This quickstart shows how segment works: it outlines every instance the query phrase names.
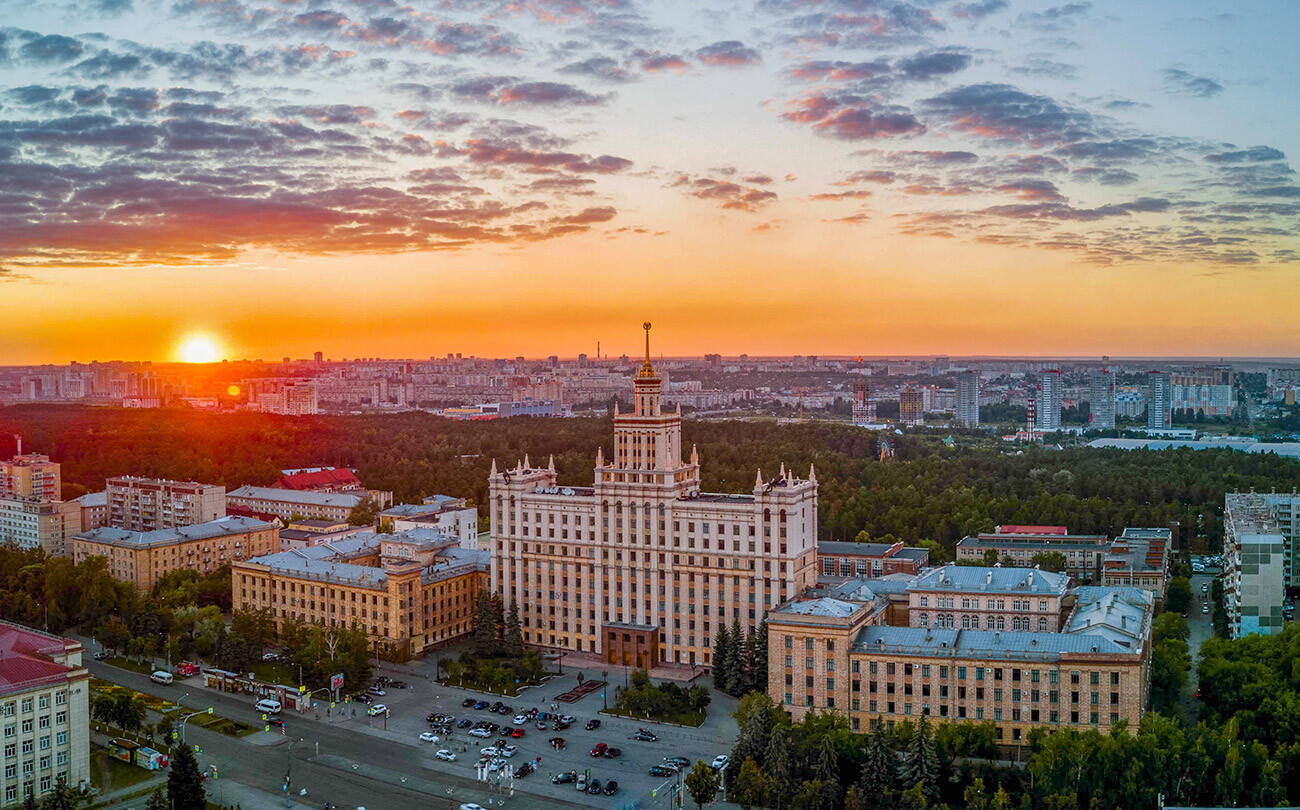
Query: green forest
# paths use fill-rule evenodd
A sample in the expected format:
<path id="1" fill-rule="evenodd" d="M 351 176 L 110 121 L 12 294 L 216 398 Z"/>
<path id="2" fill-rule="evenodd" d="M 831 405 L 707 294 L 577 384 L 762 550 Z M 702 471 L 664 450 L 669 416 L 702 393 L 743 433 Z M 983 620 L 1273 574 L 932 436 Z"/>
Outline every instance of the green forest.
<path id="1" fill-rule="evenodd" d="M 801 476 L 815 463 L 820 487 L 820 540 L 894 536 L 912 543 L 934 539 L 950 551 L 960 537 L 1004 523 L 1063 524 L 1080 533 L 1118 533 L 1126 526 L 1177 526 L 1184 537 L 1206 536 L 1213 546 L 1221 537 L 1220 515 L 1225 491 L 1300 487 L 1300 463 L 1272 455 L 1214 451 L 1134 451 L 989 445 L 987 439 L 947 448 L 938 435 L 895 435 L 893 460 L 878 461 L 877 433 L 843 424 L 688 420 L 684 427 L 684 445 L 698 444 L 705 490 L 740 493 L 751 489 L 757 468 L 774 477 L 783 461 Z M 329 464 L 355 467 L 367 487 L 391 490 L 400 503 L 438 492 L 484 502 L 491 460 L 510 466 L 527 454 L 540 465 L 553 453 L 562 485 L 590 485 L 597 447 L 612 445 L 612 423 L 603 419 L 530 419 L 460 422 L 418 412 L 384 415 L 289 417 L 244 412 L 216 414 L 175 409 L 131 410 L 73 406 L 14 406 L 0 409 L 0 434 L 21 433 L 26 450 L 46 453 L 63 464 L 65 498 L 101 489 L 106 477 L 126 473 L 237 485 L 274 483 L 282 468 Z"/>

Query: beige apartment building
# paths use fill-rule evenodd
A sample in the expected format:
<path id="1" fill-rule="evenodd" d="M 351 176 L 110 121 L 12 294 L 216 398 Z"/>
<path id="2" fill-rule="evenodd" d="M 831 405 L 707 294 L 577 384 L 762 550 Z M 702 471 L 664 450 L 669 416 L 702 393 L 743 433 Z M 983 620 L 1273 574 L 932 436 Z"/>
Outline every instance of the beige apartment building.
<path id="1" fill-rule="evenodd" d="M 920 598 L 932 599 L 931 583 L 909 591 L 908 627 L 891 624 L 890 604 L 897 597 L 871 580 L 862 579 L 827 588 L 818 598 L 792 600 L 769 614 L 769 694 L 798 720 L 811 711 L 833 710 L 848 718 L 852 729 L 861 731 L 927 716 L 933 721 L 994 722 L 1000 744 L 1010 747 L 1024 744 L 1032 728 L 1091 728 L 1105 733 L 1125 720 L 1132 732 L 1144 714 L 1148 696 L 1151 627 L 1156 599 L 1149 591 L 1127 587 L 1083 586 L 1056 593 L 1057 613 L 1048 610 L 1048 627 L 1059 621 L 1059 629 L 1038 630 L 1037 616 L 1027 631 L 949 627 L 919 626 Z M 954 598 L 1014 600 L 1026 583 L 986 578 L 988 572 L 1006 570 L 949 566 L 939 571 L 970 571 L 985 583 L 969 591 L 948 591 Z M 1037 609 L 1038 595 L 1029 598 Z"/>
<path id="2" fill-rule="evenodd" d="M 662 384 L 649 359 L 648 323 L 646 359 L 634 381 L 633 413 L 614 413 L 614 452 L 609 460 L 598 450 L 593 487 L 560 487 L 553 462 L 536 468 L 527 460 L 500 471 L 494 460 L 490 480 L 491 589 L 501 594 L 507 607 L 518 606 L 526 642 L 537 647 L 593 653 L 613 662 L 646 668 L 661 661 L 709 667 L 712 639 L 721 625 L 755 628 L 767 612 L 816 582 L 817 482 L 812 470 L 804 480 L 782 466 L 779 474 L 767 480 L 759 471 L 752 491 L 737 495 L 700 492 L 700 460 L 695 450 L 684 460 L 681 447 L 682 413 L 662 410 Z"/>
<path id="3" fill-rule="evenodd" d="M 107 479 L 108 525 L 122 529 L 141 532 L 182 527 L 213 521 L 226 516 L 226 495 L 224 486 L 128 476 L 121 476 Z"/>
<path id="4" fill-rule="evenodd" d="M 55 787 L 60 777 L 72 788 L 90 785 L 89 739 L 90 735 L 89 694 L 90 674 L 82 665 L 82 643 L 7 622 L 0 622 L 0 724 L 3 728 L 3 769 L 0 781 L 4 806 L 18 806 L 30 795 L 37 803 Z"/>
<path id="5" fill-rule="evenodd" d="M 0 542 L 28 549 L 39 548 L 52 556 L 66 556 L 70 553 L 69 544 L 73 537 L 81 531 L 81 508 L 76 502 L 62 502 L 33 497 L 0 497 Z"/>
<path id="6" fill-rule="evenodd" d="M 61 500 L 61 469 L 59 463 L 51 461 L 47 456 L 36 454 L 20 454 L 7 461 L 0 461 L 0 497 L 11 497 L 53 501 Z"/>
<path id="7" fill-rule="evenodd" d="M 373 501 L 372 493 L 354 492 L 305 491 L 255 486 L 242 486 L 230 492 L 227 497 L 228 503 L 264 515 L 274 515 L 285 521 L 298 517 L 346 522 L 354 508 L 368 498 Z"/>
<path id="8" fill-rule="evenodd" d="M 471 631 L 477 594 L 487 585 L 488 552 L 460 547 L 458 538 L 435 529 L 416 529 L 396 534 L 359 534 L 340 540 L 284 551 L 233 564 L 233 608 L 272 609 L 278 628 L 288 619 L 298 619 L 310 624 L 364 628 L 374 640 L 405 648 L 414 656 L 458 640 Z"/>
<path id="9" fill-rule="evenodd" d="M 81 562 L 95 555 L 107 558 L 109 573 L 118 580 L 133 583 L 142 590 L 148 590 L 161 578 L 173 570 L 188 569 L 208 574 L 226 564 L 280 551 L 279 526 L 252 518 L 232 516 L 200 524 L 142 532 L 104 526 L 73 538 L 74 561 Z"/>

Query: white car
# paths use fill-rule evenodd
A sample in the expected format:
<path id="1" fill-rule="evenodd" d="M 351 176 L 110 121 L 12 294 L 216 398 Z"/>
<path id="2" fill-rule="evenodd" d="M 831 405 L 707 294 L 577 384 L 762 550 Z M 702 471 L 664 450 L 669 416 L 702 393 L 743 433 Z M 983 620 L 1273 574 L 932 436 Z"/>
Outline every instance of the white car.
<path id="1" fill-rule="evenodd" d="M 439 741 L 440 737 L 430 732 L 424 732 L 419 735 L 420 741 L 424 742 L 435 743 Z"/>
<path id="2" fill-rule="evenodd" d="M 485 728 L 474 728 L 469 731 L 467 735 L 483 738 L 487 738 L 492 736 L 492 733 Z"/>
<path id="3" fill-rule="evenodd" d="M 377 696 L 386 696 L 386 691 L 379 687 L 375 686 L 371 686 L 366 690 L 371 694 Z"/>
<path id="4" fill-rule="evenodd" d="M 262 661 L 267 662 L 279 661 L 279 655 L 274 652 L 266 652 L 262 657 Z"/>
<path id="5" fill-rule="evenodd" d="M 375 704 L 367 709 L 367 714 L 370 716 L 387 715 L 388 711 L 387 707 L 383 704 Z"/>
<path id="6" fill-rule="evenodd" d="M 499 749 L 495 746 L 488 746 L 479 750 L 482 757 L 497 757 L 500 753 Z"/>
<path id="7" fill-rule="evenodd" d="M 482 806 L 475 803 L 461 803 L 459 810 L 487 810 Z"/>
<path id="8" fill-rule="evenodd" d="M 558 718 L 561 723 L 572 724 L 576 722 L 576 717 L 569 715 L 564 715 Z"/>
<path id="9" fill-rule="evenodd" d="M 521 726 L 527 724 L 529 718 L 525 715 L 522 714 L 518 714 L 513 717 L 512 724 Z"/>
<path id="10" fill-rule="evenodd" d="M 505 762 L 499 758 L 495 758 L 490 761 L 489 768 L 489 772 L 497 772 L 504 766 Z"/>
<path id="11" fill-rule="evenodd" d="M 507 744 L 499 750 L 499 754 L 504 757 L 510 757 L 514 756 L 518 749 L 517 745 Z"/>
<path id="12" fill-rule="evenodd" d="M 450 762 L 454 762 L 457 758 L 456 754 L 443 748 L 435 753 L 435 757 L 440 760 Z"/>
<path id="13" fill-rule="evenodd" d="M 715 770 L 719 770 L 726 766 L 729 761 L 729 755 L 717 755 L 711 763 L 711 767 Z"/>

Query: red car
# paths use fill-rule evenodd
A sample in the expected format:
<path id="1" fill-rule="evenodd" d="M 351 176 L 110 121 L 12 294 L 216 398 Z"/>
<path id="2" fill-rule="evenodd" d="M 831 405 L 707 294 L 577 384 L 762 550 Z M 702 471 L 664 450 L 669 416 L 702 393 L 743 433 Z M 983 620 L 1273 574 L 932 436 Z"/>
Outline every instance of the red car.
<path id="1" fill-rule="evenodd" d="M 509 730 L 509 736 L 513 738 L 522 738 L 525 734 L 525 728 L 515 727 Z"/>
<path id="2" fill-rule="evenodd" d="M 199 673 L 200 668 L 197 664 L 190 662 L 183 662 L 177 665 L 176 672 L 177 675 L 183 677 L 189 677 Z"/>
<path id="3" fill-rule="evenodd" d="M 598 744 L 590 750 L 590 755 L 593 757 L 602 757 L 609 746 L 603 742 Z"/>

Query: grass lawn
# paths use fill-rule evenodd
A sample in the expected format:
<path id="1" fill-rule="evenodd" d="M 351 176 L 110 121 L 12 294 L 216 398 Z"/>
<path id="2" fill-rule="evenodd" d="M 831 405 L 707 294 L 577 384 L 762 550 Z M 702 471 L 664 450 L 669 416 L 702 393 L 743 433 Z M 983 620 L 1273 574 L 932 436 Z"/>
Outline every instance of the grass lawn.
<path id="1" fill-rule="evenodd" d="M 626 709 L 619 707 L 612 707 L 603 711 L 603 713 L 633 719 L 647 720 L 653 722 L 672 723 L 684 726 L 698 727 L 702 725 L 706 718 L 706 713 L 699 713 L 683 712 L 679 714 L 651 717 L 642 717 L 632 714 Z"/>
<path id="2" fill-rule="evenodd" d="M 282 685 L 290 686 L 298 684 L 298 671 L 296 667 L 280 662 L 265 662 L 259 661 L 253 665 L 252 670 L 258 679 L 264 681 Z"/>
<path id="3" fill-rule="evenodd" d="M 108 664 L 142 674 L 149 675 L 154 671 L 154 667 L 148 664 L 143 663 L 124 657 L 113 657 L 106 660 Z"/>
<path id="4" fill-rule="evenodd" d="M 107 749 L 96 745 L 92 745 L 90 755 L 92 784 L 104 791 L 116 790 L 130 787 L 155 776 L 158 772 L 150 771 L 122 761 L 111 756 Z M 105 774 L 107 774 L 107 783 L 105 783 Z"/>

